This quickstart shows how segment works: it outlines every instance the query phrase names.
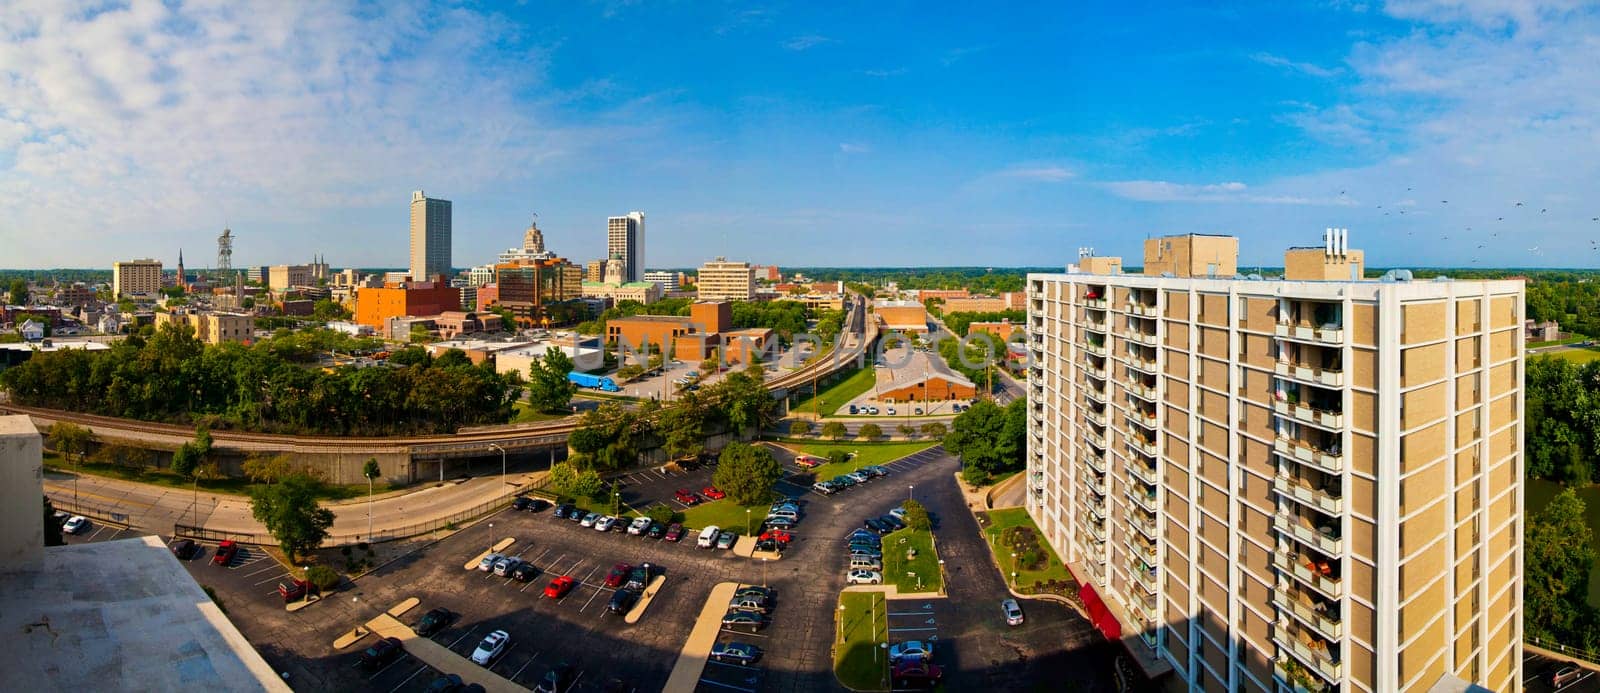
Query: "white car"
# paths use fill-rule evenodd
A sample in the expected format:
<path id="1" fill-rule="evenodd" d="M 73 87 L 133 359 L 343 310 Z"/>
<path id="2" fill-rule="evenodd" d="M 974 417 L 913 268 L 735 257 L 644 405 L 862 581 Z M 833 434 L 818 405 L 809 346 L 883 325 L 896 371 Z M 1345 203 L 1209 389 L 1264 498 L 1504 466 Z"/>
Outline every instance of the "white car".
<path id="1" fill-rule="evenodd" d="M 887 415 L 888 415 L 892 416 L 896 414 L 896 409 L 892 407 L 888 407 L 886 411 Z"/>
<path id="2" fill-rule="evenodd" d="M 628 527 L 628 534 L 637 536 L 645 533 L 651 525 L 651 521 L 649 517 L 641 516 L 633 520 Z"/>
<path id="3" fill-rule="evenodd" d="M 1022 611 L 1017 601 L 1009 598 L 1001 601 L 1001 607 L 1006 619 L 1008 626 L 1018 626 L 1023 624 L 1025 619 Z"/>
<path id="4" fill-rule="evenodd" d="M 602 517 L 595 521 L 593 528 L 597 531 L 609 531 L 615 526 L 616 518 L 608 515 Z"/>
<path id="5" fill-rule="evenodd" d="M 503 554 L 496 552 L 491 552 L 480 561 L 478 568 L 481 571 L 487 572 L 492 571 L 498 562 L 505 558 Z"/>
<path id="6" fill-rule="evenodd" d="M 580 521 L 580 526 L 588 528 L 594 526 L 601 516 L 596 513 L 590 512 L 585 514 Z"/>
<path id="7" fill-rule="evenodd" d="M 491 660 L 503 652 L 509 640 L 509 634 L 503 630 L 496 630 L 487 635 L 470 656 L 473 662 L 482 665 L 487 666 Z"/>
<path id="8" fill-rule="evenodd" d="M 62 527 L 63 531 L 69 534 L 78 534 L 87 530 L 89 526 L 89 520 L 82 515 L 74 515 L 65 522 Z"/>
<path id="9" fill-rule="evenodd" d="M 888 513 L 889 515 L 903 521 L 905 520 L 906 512 L 904 508 L 900 507 L 892 508 Z"/>
<path id="10" fill-rule="evenodd" d="M 860 569 L 861 570 L 850 570 L 847 576 L 847 582 L 850 584 L 881 584 L 882 580 L 881 572 L 877 571 Z"/>

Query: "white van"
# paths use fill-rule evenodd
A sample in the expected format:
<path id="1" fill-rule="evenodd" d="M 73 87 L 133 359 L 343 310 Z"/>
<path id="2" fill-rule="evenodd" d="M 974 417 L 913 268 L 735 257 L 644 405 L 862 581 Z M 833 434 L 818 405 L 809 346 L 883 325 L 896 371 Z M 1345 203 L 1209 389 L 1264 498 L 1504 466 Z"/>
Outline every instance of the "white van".
<path id="1" fill-rule="evenodd" d="M 710 548 L 714 546 L 720 531 L 719 527 L 714 525 L 703 528 L 698 537 L 697 544 L 698 548 Z"/>

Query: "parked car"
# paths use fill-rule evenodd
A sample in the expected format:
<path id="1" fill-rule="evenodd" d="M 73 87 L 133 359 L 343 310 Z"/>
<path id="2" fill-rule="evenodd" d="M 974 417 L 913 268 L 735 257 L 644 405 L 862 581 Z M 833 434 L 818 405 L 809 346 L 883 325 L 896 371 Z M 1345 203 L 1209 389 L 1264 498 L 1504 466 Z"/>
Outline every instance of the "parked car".
<path id="1" fill-rule="evenodd" d="M 701 494 L 707 498 L 715 500 L 719 500 L 726 497 L 726 493 L 712 486 L 707 486 L 702 489 Z"/>
<path id="2" fill-rule="evenodd" d="M 1579 666 L 1569 664 L 1556 669 L 1550 676 L 1549 682 L 1552 687 L 1559 688 L 1563 687 L 1582 677 L 1583 670 Z"/>
<path id="3" fill-rule="evenodd" d="M 917 641 L 908 641 L 891 645 L 889 652 L 889 659 L 892 666 L 906 661 L 917 662 L 931 660 L 933 654 L 931 642 Z"/>
<path id="4" fill-rule="evenodd" d="M 627 531 L 629 535 L 641 536 L 649 529 L 651 522 L 650 517 L 640 516 L 632 521 L 629 525 Z"/>
<path id="5" fill-rule="evenodd" d="M 618 588 L 626 578 L 632 566 L 626 563 L 617 563 L 608 573 L 604 580 L 604 586 L 611 588 Z"/>
<path id="6" fill-rule="evenodd" d="M 649 538 L 656 539 L 660 539 L 664 536 L 667 526 L 658 521 L 651 521 L 646 533 Z"/>
<path id="7" fill-rule="evenodd" d="M 519 496 L 514 499 L 511 509 L 520 511 L 529 509 L 533 500 L 525 496 Z"/>
<path id="8" fill-rule="evenodd" d="M 852 415 L 857 414 L 859 409 L 857 405 L 851 404 L 848 408 L 848 413 Z"/>
<path id="9" fill-rule="evenodd" d="M 697 539 L 697 548 L 712 548 L 716 543 L 719 537 L 721 530 L 715 524 L 702 529 Z"/>
<path id="10" fill-rule="evenodd" d="M 89 528 L 90 524 L 89 520 L 85 517 L 80 515 L 74 515 L 63 524 L 62 529 L 66 534 L 79 534 L 84 532 Z"/>
<path id="11" fill-rule="evenodd" d="M 575 506 L 568 504 L 559 504 L 555 509 L 552 516 L 557 519 L 567 519 L 571 511 L 576 510 Z"/>
<path id="12" fill-rule="evenodd" d="M 747 585 L 739 588 L 735 591 L 735 596 L 755 596 L 770 600 L 776 599 L 776 591 L 768 587 L 753 585 Z"/>
<path id="13" fill-rule="evenodd" d="M 580 508 L 574 508 L 569 514 L 567 519 L 573 522 L 580 523 L 592 514 Z M 596 513 L 596 520 L 598 516 Z"/>
<path id="14" fill-rule="evenodd" d="M 904 529 L 906 525 L 901 519 L 894 516 L 886 514 L 877 518 L 879 522 L 889 526 L 894 530 Z"/>
<path id="15" fill-rule="evenodd" d="M 393 637 L 386 637 L 377 641 L 371 646 L 362 651 L 359 656 L 359 662 L 362 667 L 371 670 L 377 669 L 391 662 L 404 651 L 401 641 Z"/>
<path id="16" fill-rule="evenodd" d="M 596 531 L 610 531 L 616 524 L 616 518 L 609 515 L 601 517 L 594 522 L 593 527 Z"/>
<path id="17" fill-rule="evenodd" d="M 888 512 L 888 514 L 903 521 L 906 515 L 906 510 L 902 507 L 895 507 Z"/>
<path id="18" fill-rule="evenodd" d="M 875 518 L 869 518 L 863 521 L 863 526 L 870 531 L 872 531 L 880 535 L 886 534 L 890 531 L 888 527 L 880 522 Z"/>
<path id="19" fill-rule="evenodd" d="M 878 465 L 869 465 L 871 466 L 864 467 L 859 471 L 863 471 L 874 477 L 884 477 L 888 475 L 890 471 L 886 468 Z"/>
<path id="20" fill-rule="evenodd" d="M 720 550 L 727 550 L 733 547 L 737 539 L 737 534 L 731 531 L 723 530 L 717 537 L 715 547 Z"/>
<path id="21" fill-rule="evenodd" d="M 520 562 L 511 572 L 511 577 L 520 582 L 527 583 L 532 582 L 538 574 L 538 569 L 532 564 L 528 562 Z"/>
<path id="22" fill-rule="evenodd" d="M 826 481 L 822 482 L 813 483 L 812 490 L 823 495 L 832 495 L 835 491 L 835 487 L 830 483 Z"/>
<path id="23" fill-rule="evenodd" d="M 752 632 L 759 631 L 767 625 L 767 618 L 761 614 L 746 611 L 730 610 L 722 620 L 722 627 L 729 629 L 742 629 Z"/>
<path id="24" fill-rule="evenodd" d="M 464 684 L 463 680 L 459 675 L 453 674 L 444 674 L 437 677 L 430 683 L 426 689 L 427 693 L 448 693 L 461 690 Z"/>
<path id="25" fill-rule="evenodd" d="M 710 654 L 710 658 L 715 661 L 746 665 L 750 665 L 758 661 L 761 655 L 761 649 L 752 644 L 737 642 L 716 643 Z"/>
<path id="26" fill-rule="evenodd" d="M 856 529 L 846 538 L 850 543 L 859 542 L 865 542 L 875 544 L 873 545 L 881 544 L 881 538 L 877 535 L 869 530 L 865 529 Z"/>
<path id="27" fill-rule="evenodd" d="M 857 484 L 864 484 L 872 478 L 870 475 L 859 470 L 844 475 Z"/>
<path id="28" fill-rule="evenodd" d="M 894 687 L 898 690 L 916 689 L 931 690 L 942 680 L 942 670 L 939 666 L 927 661 L 907 661 L 902 662 L 892 670 L 892 676 Z"/>
<path id="29" fill-rule="evenodd" d="M 851 570 L 847 575 L 847 580 L 848 584 L 881 584 L 882 580 L 881 572 L 868 570 Z"/>
<path id="30" fill-rule="evenodd" d="M 181 539 L 172 545 L 171 549 L 176 557 L 181 560 L 188 560 L 194 557 L 199 550 L 199 545 L 191 539 Z"/>
<path id="31" fill-rule="evenodd" d="M 231 540 L 222 540 L 213 555 L 212 562 L 215 565 L 228 566 L 237 554 L 239 549 L 236 543 Z"/>
<path id="32" fill-rule="evenodd" d="M 794 461 L 799 466 L 806 468 L 814 468 L 820 466 L 824 463 L 818 458 L 805 455 L 801 455 L 796 457 Z"/>
<path id="33" fill-rule="evenodd" d="M 522 562 L 519 558 L 511 557 L 504 557 L 495 563 L 493 572 L 496 576 L 503 577 L 509 577 L 511 574 Z"/>
<path id="34" fill-rule="evenodd" d="M 780 517 L 776 518 L 769 518 L 764 521 L 764 527 L 771 529 L 786 530 L 791 529 L 798 524 L 797 520 Z"/>
<path id="35" fill-rule="evenodd" d="M 647 565 L 640 565 L 632 568 L 629 572 L 623 584 L 623 589 L 632 590 L 643 590 L 650 579 L 650 571 Z"/>
<path id="36" fill-rule="evenodd" d="M 1024 622 L 1024 616 L 1019 604 L 1015 599 L 1008 598 L 1001 602 L 1001 608 L 1006 620 L 1007 626 L 1021 626 Z"/>
<path id="37" fill-rule="evenodd" d="M 729 610 L 748 611 L 763 614 L 767 614 L 770 610 L 770 606 L 764 597 L 753 595 L 747 595 L 743 596 L 736 596 L 731 599 L 729 605 Z"/>
<path id="38" fill-rule="evenodd" d="M 664 538 L 668 542 L 677 542 L 682 539 L 684 532 L 683 526 L 679 523 L 672 523 L 667 527 Z"/>
<path id="39" fill-rule="evenodd" d="M 491 552 L 480 560 L 478 570 L 485 572 L 492 571 L 496 564 L 506 556 L 497 552 Z"/>
<path id="40" fill-rule="evenodd" d="M 674 496 L 677 501 L 686 505 L 691 506 L 697 505 L 701 499 L 694 493 L 686 489 L 680 489 L 675 492 Z"/>
<path id="41" fill-rule="evenodd" d="M 580 526 L 585 527 L 592 528 L 601 517 L 598 513 L 590 512 L 585 514 L 580 521 Z"/>
<path id="42" fill-rule="evenodd" d="M 414 628 L 417 634 L 425 637 L 430 636 L 446 627 L 453 618 L 452 613 L 445 608 L 434 608 L 423 615 Z"/>
<path id="43" fill-rule="evenodd" d="M 486 666 L 492 660 L 503 652 L 509 640 L 509 634 L 503 630 L 496 630 L 487 635 L 480 643 L 471 655 L 471 660 L 475 663 Z"/>
<path id="44" fill-rule="evenodd" d="M 783 544 L 787 544 L 791 542 L 793 538 L 789 532 L 779 529 L 770 529 L 762 534 L 757 538 L 760 540 L 771 540 Z"/>
<path id="45" fill-rule="evenodd" d="M 886 411 L 887 415 L 888 415 L 892 416 L 896 414 L 896 409 L 892 407 L 888 407 Z"/>
<path id="46" fill-rule="evenodd" d="M 567 575 L 563 575 L 556 578 L 549 583 L 544 590 L 545 597 L 553 599 L 559 599 L 565 596 L 573 587 L 577 583 L 574 577 Z"/>
<path id="47" fill-rule="evenodd" d="M 922 416 L 924 412 L 921 407 L 916 407 L 913 411 L 914 415 L 918 416 Z"/>
<path id="48" fill-rule="evenodd" d="M 550 669 L 534 688 L 535 693 L 563 693 L 569 689 L 574 681 L 572 665 L 562 662 Z"/>
<path id="49" fill-rule="evenodd" d="M 315 593 L 315 587 L 307 580 L 291 578 L 287 583 L 282 582 L 278 583 L 277 588 L 279 595 L 285 603 L 306 598 L 308 594 Z"/>
<path id="50" fill-rule="evenodd" d="M 638 600 L 640 595 L 638 591 L 627 589 L 622 589 L 614 592 L 607 606 L 608 611 L 612 613 L 624 613 L 631 609 Z"/>

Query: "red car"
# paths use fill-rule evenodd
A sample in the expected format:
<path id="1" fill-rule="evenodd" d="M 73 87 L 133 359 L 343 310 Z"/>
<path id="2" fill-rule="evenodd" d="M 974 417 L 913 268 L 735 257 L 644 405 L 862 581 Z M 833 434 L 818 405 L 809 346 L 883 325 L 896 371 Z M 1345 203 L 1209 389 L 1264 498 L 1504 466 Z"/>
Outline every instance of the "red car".
<path id="1" fill-rule="evenodd" d="M 226 566 L 230 564 L 238 552 L 238 546 L 231 540 L 223 540 L 218 546 L 213 556 L 212 564 Z"/>
<path id="2" fill-rule="evenodd" d="M 548 598 L 555 599 L 559 599 L 563 597 L 572 589 L 576 582 L 574 578 L 568 575 L 564 575 L 554 579 L 544 590 L 544 595 Z"/>
<path id="3" fill-rule="evenodd" d="M 764 532 L 757 538 L 761 541 L 771 540 L 783 544 L 789 544 L 792 540 L 792 535 L 787 531 L 775 529 L 771 529 Z"/>
<path id="4" fill-rule="evenodd" d="M 624 563 L 617 563 L 607 575 L 604 581 L 605 587 L 615 588 L 619 586 L 627 577 L 632 568 L 631 565 Z"/>
<path id="5" fill-rule="evenodd" d="M 712 499 L 722 499 L 727 495 L 713 486 L 706 486 L 701 493 L 706 497 Z"/>
<path id="6" fill-rule="evenodd" d="M 679 523 L 672 523 L 667 527 L 664 539 L 669 542 L 676 542 L 680 541 L 684 533 L 684 527 Z"/>
<path id="7" fill-rule="evenodd" d="M 813 457 L 802 455 L 795 458 L 795 463 L 800 466 L 807 468 L 814 468 L 821 465 L 822 461 Z"/>
<path id="8" fill-rule="evenodd" d="M 675 492 L 675 498 L 681 503 L 691 506 L 698 504 L 701 500 L 696 494 L 686 489 L 680 489 Z"/>

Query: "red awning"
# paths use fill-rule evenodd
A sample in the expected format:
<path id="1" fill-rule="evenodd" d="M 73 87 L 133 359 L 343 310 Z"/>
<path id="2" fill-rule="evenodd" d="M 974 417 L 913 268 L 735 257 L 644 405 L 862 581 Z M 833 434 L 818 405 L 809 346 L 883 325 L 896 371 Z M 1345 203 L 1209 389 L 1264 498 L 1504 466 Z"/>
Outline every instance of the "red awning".
<path id="1" fill-rule="evenodd" d="M 1092 586 L 1087 584 L 1082 584 L 1079 595 L 1087 610 L 1091 621 L 1107 639 L 1115 642 L 1121 640 L 1121 629 L 1120 624 L 1111 613 Z"/>

